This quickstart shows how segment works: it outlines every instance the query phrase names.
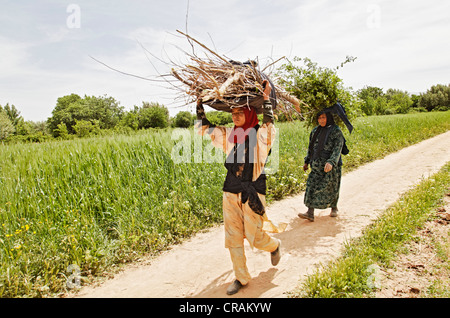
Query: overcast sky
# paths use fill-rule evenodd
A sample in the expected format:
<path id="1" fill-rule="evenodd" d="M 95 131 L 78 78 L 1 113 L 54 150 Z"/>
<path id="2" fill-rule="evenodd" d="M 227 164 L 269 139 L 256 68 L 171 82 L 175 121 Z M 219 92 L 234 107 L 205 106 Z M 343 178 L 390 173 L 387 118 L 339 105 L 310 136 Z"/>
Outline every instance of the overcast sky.
<path id="1" fill-rule="evenodd" d="M 346 85 L 356 90 L 366 86 L 401 89 L 413 93 L 424 92 L 433 85 L 450 83 L 450 0 L 412 1 L 391 1 L 371 0 L 367 1 L 289 0 L 189 0 L 185 0 L 71 1 L 51 0 L 0 0 L 0 105 L 14 104 L 26 120 L 40 121 L 49 118 L 58 98 L 75 92 L 80 95 L 113 96 L 127 110 L 146 101 L 164 103 L 170 110 L 171 115 L 187 108 L 179 98 L 179 93 L 157 83 L 123 75 L 113 71 L 93 60 L 91 56 L 121 71 L 152 78 L 170 71 L 167 65 L 158 61 L 171 59 L 183 64 L 185 57 L 180 48 L 190 52 L 190 46 L 186 39 L 176 35 L 176 29 L 186 31 L 198 40 L 228 58 L 242 61 L 257 58 L 263 66 L 280 57 L 308 57 L 321 66 L 334 67 L 344 61 L 347 54 L 358 58 L 355 62 L 346 65 L 337 72 Z M 149 55 L 141 46 L 154 55 Z M 203 51 L 196 46 L 197 53 Z"/>

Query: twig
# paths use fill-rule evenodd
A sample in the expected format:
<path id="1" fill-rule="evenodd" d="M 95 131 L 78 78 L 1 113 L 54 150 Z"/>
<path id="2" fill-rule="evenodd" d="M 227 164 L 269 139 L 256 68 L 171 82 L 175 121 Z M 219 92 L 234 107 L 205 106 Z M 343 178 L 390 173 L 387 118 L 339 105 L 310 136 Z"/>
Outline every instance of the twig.
<path id="1" fill-rule="evenodd" d="M 266 66 L 264 68 L 262 71 L 263 72 L 268 68 L 273 65 L 280 61 L 280 60 L 285 59 L 285 56 L 284 56 L 280 58 Z"/>
<path id="2" fill-rule="evenodd" d="M 223 58 L 218 54 L 201 43 L 195 39 L 179 30 L 177 30 L 177 32 L 183 35 L 189 39 L 190 39 L 217 57 L 226 63 L 232 65 L 230 62 Z"/>
<path id="3" fill-rule="evenodd" d="M 148 80 L 146 81 L 159 82 L 164 82 L 160 80 L 151 79 L 144 77 L 136 75 L 122 71 L 121 71 L 110 66 L 104 63 L 89 55 L 89 57 L 96 61 L 97 62 L 112 70 L 125 75 L 135 77 L 141 79 Z"/>

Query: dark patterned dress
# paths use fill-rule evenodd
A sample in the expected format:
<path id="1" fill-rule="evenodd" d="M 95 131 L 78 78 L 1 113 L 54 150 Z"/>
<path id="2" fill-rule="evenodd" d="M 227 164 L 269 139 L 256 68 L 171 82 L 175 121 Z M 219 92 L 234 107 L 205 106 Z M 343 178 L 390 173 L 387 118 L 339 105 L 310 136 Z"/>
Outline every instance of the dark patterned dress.
<path id="1" fill-rule="evenodd" d="M 328 131 L 328 136 L 325 141 L 323 149 L 316 159 L 312 160 L 315 157 L 313 152 L 317 150 L 319 142 L 319 137 L 314 141 L 314 145 L 305 158 L 305 162 L 311 165 L 311 171 L 307 179 L 305 196 L 304 197 L 304 204 L 309 208 L 325 209 L 330 207 L 333 208 L 337 207 L 337 203 L 339 198 L 339 194 L 341 177 L 341 168 L 342 166 L 341 153 L 344 142 L 344 137 L 342 131 L 338 126 L 333 124 L 327 127 Z M 327 162 L 333 166 L 332 170 L 328 173 L 324 172 L 324 167 Z M 312 131 L 310 135 L 310 144 L 315 132 L 319 126 L 317 126 Z"/>

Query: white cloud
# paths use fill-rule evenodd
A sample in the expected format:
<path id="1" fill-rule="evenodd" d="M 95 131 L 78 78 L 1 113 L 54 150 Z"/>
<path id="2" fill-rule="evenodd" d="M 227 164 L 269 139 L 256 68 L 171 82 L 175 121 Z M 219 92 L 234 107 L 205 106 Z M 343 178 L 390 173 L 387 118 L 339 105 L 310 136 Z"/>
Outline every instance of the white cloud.
<path id="1" fill-rule="evenodd" d="M 20 69 L 20 67 L 29 57 L 28 51 L 29 45 L 15 41 L 11 39 L 4 37 L 0 36 L 0 46 L 1 50 L 0 67 L 0 78 L 7 78 L 11 74 L 17 73 Z"/>

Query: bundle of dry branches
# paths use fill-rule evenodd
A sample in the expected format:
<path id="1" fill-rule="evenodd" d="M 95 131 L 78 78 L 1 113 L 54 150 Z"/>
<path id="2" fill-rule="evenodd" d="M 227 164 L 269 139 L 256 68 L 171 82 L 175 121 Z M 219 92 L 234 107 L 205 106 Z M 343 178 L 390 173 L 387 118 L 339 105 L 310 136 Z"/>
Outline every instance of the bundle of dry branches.
<path id="1" fill-rule="evenodd" d="M 280 87 L 273 84 L 265 74 L 258 70 L 257 62 L 251 61 L 241 63 L 227 60 L 215 52 L 188 35 L 178 30 L 177 32 L 187 37 L 191 44 L 194 42 L 206 50 L 213 55 L 206 55 L 206 58 L 200 58 L 193 54 L 189 54 L 190 64 L 176 68 L 172 68 L 171 74 L 185 85 L 186 93 L 195 100 L 201 99 L 202 102 L 217 110 L 230 112 L 231 108 L 246 105 L 255 107 L 259 113 L 263 102 L 262 85 L 264 80 L 269 80 L 273 93 L 271 96 L 271 100 L 274 110 L 278 103 L 280 106 L 279 110 L 283 112 L 292 107 L 300 116 L 300 101 L 286 92 Z"/>

